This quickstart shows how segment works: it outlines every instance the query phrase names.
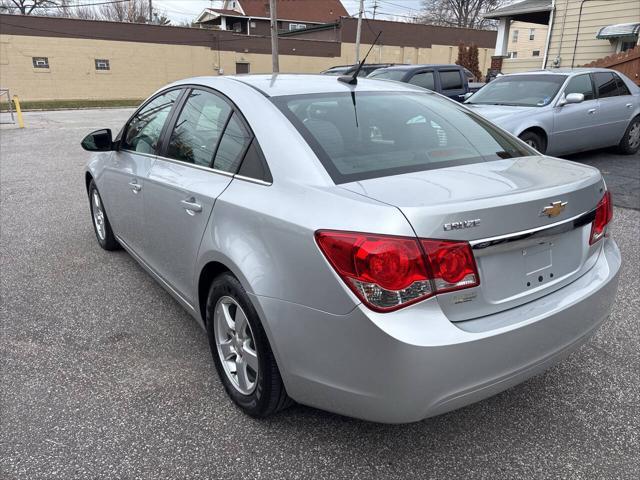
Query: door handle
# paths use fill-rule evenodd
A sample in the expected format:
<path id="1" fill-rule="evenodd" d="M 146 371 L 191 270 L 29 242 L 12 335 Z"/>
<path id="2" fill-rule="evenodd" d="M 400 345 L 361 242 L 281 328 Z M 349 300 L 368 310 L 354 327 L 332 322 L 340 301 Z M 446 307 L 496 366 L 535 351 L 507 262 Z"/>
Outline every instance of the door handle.
<path id="1" fill-rule="evenodd" d="M 142 187 L 141 185 L 137 183 L 137 180 L 134 180 L 128 183 L 131 188 L 133 193 L 136 194 L 141 191 Z"/>
<path id="2" fill-rule="evenodd" d="M 627 103 L 626 106 L 626 108 L 632 108 L 633 106 L 633 104 L 631 103 Z"/>
<path id="3" fill-rule="evenodd" d="M 187 214 L 192 215 L 193 215 L 202 211 L 202 205 L 197 203 L 195 199 L 195 198 L 192 197 L 187 200 L 182 200 L 181 203 L 182 206 L 185 210 Z"/>
<path id="4" fill-rule="evenodd" d="M 590 114 L 590 115 L 595 113 L 596 111 L 596 109 L 594 108 L 592 108 L 588 110 L 588 114 Z"/>

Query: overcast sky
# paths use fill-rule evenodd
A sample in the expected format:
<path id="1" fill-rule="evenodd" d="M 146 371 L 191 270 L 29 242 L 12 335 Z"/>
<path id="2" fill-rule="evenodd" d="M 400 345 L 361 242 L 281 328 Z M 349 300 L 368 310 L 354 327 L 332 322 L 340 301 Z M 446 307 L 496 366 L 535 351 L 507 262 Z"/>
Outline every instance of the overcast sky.
<path id="1" fill-rule="evenodd" d="M 209 0 L 153 0 L 154 8 L 166 13 L 167 17 L 171 19 L 174 23 L 179 23 L 184 20 L 192 20 L 205 8 L 209 7 L 211 3 Z M 375 18 L 403 20 L 416 15 L 420 11 L 421 0 L 377 0 L 378 10 Z M 343 5 L 350 14 L 357 14 L 358 8 L 359 0 L 342 0 Z M 372 18 L 373 7 L 376 2 L 375 0 L 365 0 L 365 14 L 368 18 Z"/>

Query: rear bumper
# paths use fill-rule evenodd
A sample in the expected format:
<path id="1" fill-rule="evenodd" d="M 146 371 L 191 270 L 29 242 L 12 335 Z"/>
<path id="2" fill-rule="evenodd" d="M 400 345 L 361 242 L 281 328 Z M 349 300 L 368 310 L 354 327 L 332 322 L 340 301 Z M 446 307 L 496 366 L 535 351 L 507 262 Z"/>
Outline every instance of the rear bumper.
<path id="1" fill-rule="evenodd" d="M 591 270 L 568 286 L 534 301 L 498 314 L 464 322 L 452 323 L 445 317 L 434 298 L 393 313 L 377 314 L 360 305 L 347 315 L 333 315 L 299 305 L 264 297 L 252 297 L 263 319 L 289 395 L 300 403 L 358 418 L 387 423 L 411 422 L 449 411 L 488 397 L 518 383 L 551 366 L 587 340 L 608 316 L 617 290 L 620 252 L 612 239 L 606 238 L 599 259 Z"/>

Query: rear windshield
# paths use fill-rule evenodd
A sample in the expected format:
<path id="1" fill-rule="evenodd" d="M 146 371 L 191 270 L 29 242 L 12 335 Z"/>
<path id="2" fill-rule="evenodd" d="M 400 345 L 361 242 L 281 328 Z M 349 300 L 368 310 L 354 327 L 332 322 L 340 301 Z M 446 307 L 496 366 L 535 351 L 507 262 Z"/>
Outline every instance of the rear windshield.
<path id="1" fill-rule="evenodd" d="M 459 105 L 430 93 L 412 92 L 370 92 L 346 93 L 297 95 L 272 98 L 274 102 L 300 132 L 319 158 L 336 184 L 438 168 L 532 155 L 537 153 L 495 128 L 490 123 Z"/>
<path id="2" fill-rule="evenodd" d="M 383 79 L 401 81 L 407 72 L 403 70 L 374 70 L 367 78 Z"/>
<path id="3" fill-rule="evenodd" d="M 553 99 L 566 79 L 566 75 L 537 74 L 533 75 L 512 75 L 499 77 L 486 85 L 469 99 L 466 103 L 515 106 L 542 107 L 548 105 Z"/>

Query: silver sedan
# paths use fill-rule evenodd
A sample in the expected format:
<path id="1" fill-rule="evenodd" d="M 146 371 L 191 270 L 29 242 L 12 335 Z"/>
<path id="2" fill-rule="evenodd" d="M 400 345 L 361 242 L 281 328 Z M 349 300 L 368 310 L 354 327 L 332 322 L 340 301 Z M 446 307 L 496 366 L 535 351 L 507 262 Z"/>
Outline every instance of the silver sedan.
<path id="1" fill-rule="evenodd" d="M 162 88 L 143 103 L 114 138 L 106 128 L 88 135 L 81 144 L 92 153 L 84 175 L 97 242 L 106 250 L 125 248 L 207 331 L 217 373 L 232 400 L 247 414 L 264 418 L 294 401 L 346 415 L 382 422 L 410 422 L 452 410 L 502 391 L 549 367 L 586 341 L 609 315 L 617 289 L 620 254 L 607 229 L 612 217 L 611 197 L 598 170 L 540 154 L 461 105 L 411 85 L 360 79 L 353 86 L 329 76 L 282 76 L 196 77 Z"/>
<path id="2" fill-rule="evenodd" d="M 640 88 L 624 75 L 609 69 L 584 68 L 580 69 L 556 69 L 501 76 L 488 84 L 468 99 L 466 105 L 543 153 L 561 155 L 605 147 L 616 146 L 622 154 L 635 154 L 640 148 Z"/>

